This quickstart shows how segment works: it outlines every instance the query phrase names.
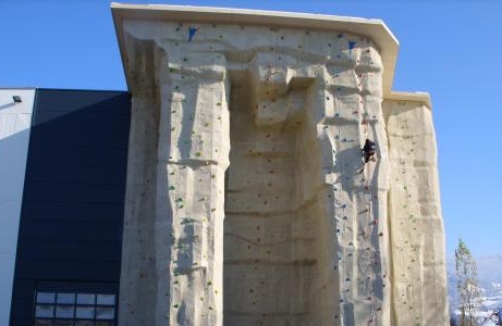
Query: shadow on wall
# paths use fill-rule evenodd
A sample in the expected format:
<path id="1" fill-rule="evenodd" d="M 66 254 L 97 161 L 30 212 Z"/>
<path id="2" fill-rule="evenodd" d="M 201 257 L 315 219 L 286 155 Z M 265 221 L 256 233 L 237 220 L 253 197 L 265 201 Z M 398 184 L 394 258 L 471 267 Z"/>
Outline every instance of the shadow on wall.
<path id="1" fill-rule="evenodd" d="M 0 110 L 6 109 L 12 107 L 16 105 L 16 103 L 12 102 L 13 103 L 3 104 L 5 105 L 0 105 Z"/>
<path id="2" fill-rule="evenodd" d="M 11 316 L 11 325 L 32 325 L 34 318 L 34 292 L 39 284 L 50 281 L 55 291 L 75 291 L 74 284 L 103 284 L 103 292 L 118 293 L 120 274 L 124 198 L 130 116 L 130 95 L 123 92 L 79 91 L 61 90 L 38 90 L 30 138 L 17 253 Z"/>

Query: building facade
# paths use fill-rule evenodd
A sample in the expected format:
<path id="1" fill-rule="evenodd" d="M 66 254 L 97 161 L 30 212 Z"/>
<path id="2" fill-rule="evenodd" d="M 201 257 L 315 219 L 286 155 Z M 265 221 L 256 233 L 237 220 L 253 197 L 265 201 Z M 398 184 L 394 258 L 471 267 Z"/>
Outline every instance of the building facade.
<path id="1" fill-rule="evenodd" d="M 0 181 L 0 206 L 8 213 L 1 219 L 13 232 L 0 240 L 2 284 L 0 319 L 15 325 L 368 325 L 448 325 L 444 236 L 439 197 L 436 147 L 429 95 L 391 91 L 399 43 L 382 21 L 359 18 L 192 7 L 111 4 L 129 92 L 16 89 L 0 90 Z"/>
<path id="2" fill-rule="evenodd" d="M 116 325 L 120 273 L 125 184 L 130 113 L 130 95 L 125 92 L 55 90 L 43 89 L 2 89 L 0 93 L 0 152 L 1 162 L 0 195 L 2 234 L 9 235 L 1 238 L 2 245 L 0 269 L 2 286 L 1 291 L 0 325 L 13 325 L 56 325 L 53 321 L 59 320 L 58 325 L 74 325 L 73 321 L 80 320 L 78 325 Z M 18 97 L 21 102 L 14 102 L 13 97 Z"/>

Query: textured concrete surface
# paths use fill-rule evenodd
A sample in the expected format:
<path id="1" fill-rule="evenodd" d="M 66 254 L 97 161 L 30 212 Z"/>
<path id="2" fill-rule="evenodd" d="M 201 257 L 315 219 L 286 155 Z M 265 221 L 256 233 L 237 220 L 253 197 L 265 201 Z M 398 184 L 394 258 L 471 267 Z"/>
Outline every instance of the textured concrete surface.
<path id="1" fill-rule="evenodd" d="M 120 310 L 120 325 L 447 325 L 443 234 L 436 169 L 435 142 L 428 104 L 412 95 L 396 94 L 381 107 L 385 91 L 383 71 L 387 69 L 381 48 L 364 35 L 350 34 L 350 22 L 343 31 L 286 27 L 207 23 L 187 20 L 182 22 L 149 20 L 146 6 L 140 19 L 116 19 L 129 86 L 134 98 L 130 145 Z M 361 150 L 367 138 L 377 142 L 376 160 L 364 165 Z"/>
<path id="2" fill-rule="evenodd" d="M 444 239 L 444 234 L 439 197 L 439 185 L 437 167 L 437 155 L 435 137 L 430 107 L 423 102 L 400 100 L 386 100 L 383 104 L 383 111 L 386 119 L 389 148 L 390 165 L 392 172 L 389 199 L 389 216 L 392 246 L 390 252 L 393 264 L 392 284 L 393 310 L 396 325 L 443 325 L 448 312 L 447 308 Z"/>

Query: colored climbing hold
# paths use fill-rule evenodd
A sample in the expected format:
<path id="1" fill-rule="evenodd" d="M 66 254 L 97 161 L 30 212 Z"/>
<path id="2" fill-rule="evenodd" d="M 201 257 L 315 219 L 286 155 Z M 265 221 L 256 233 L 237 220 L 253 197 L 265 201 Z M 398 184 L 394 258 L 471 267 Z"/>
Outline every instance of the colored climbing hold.
<path id="1" fill-rule="evenodd" d="M 353 50 L 356 44 L 356 42 L 354 41 L 349 41 L 348 44 L 349 51 Z"/>
<path id="2" fill-rule="evenodd" d="M 191 42 L 195 35 L 198 30 L 198 28 L 196 27 L 193 27 L 189 28 L 189 42 Z"/>

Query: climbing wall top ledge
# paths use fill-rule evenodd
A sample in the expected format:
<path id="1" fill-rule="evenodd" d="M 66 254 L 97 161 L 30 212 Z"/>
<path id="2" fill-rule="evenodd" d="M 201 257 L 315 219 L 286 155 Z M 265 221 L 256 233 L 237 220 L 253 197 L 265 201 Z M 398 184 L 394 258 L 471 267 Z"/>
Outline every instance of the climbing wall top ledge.
<path id="1" fill-rule="evenodd" d="M 390 100 L 398 102 L 400 101 L 405 102 L 419 102 L 423 103 L 430 109 L 432 109 L 431 99 L 429 93 L 425 92 L 399 92 L 393 91 L 389 94 L 385 95 L 384 100 L 384 101 L 388 101 Z"/>
<path id="2" fill-rule="evenodd" d="M 305 31 L 345 32 L 372 40 L 380 54 L 384 70 L 383 77 L 383 95 L 391 94 L 391 90 L 399 43 L 392 33 L 381 20 L 314 14 L 278 12 L 222 8 L 161 5 L 137 5 L 112 3 L 111 8 L 122 57 L 128 85 L 131 86 L 133 76 L 129 76 L 129 62 L 127 52 L 125 21 L 161 22 L 221 25 L 232 25 L 276 28 L 305 29 Z"/>

